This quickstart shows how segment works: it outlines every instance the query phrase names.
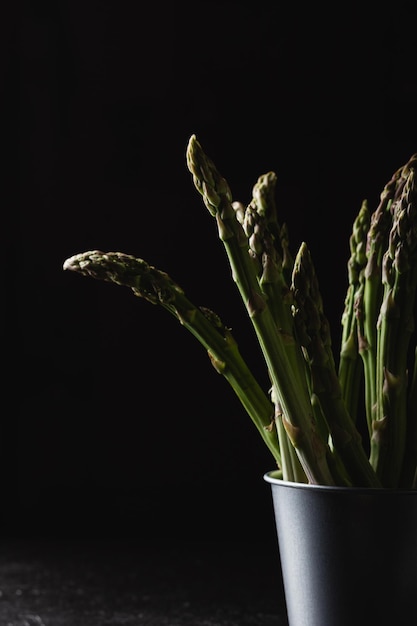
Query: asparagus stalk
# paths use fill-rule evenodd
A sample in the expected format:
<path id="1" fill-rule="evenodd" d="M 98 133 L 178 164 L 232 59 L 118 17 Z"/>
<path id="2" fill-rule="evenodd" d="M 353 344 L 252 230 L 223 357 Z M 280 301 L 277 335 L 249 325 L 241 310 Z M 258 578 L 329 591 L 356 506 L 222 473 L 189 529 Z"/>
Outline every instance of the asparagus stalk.
<path id="1" fill-rule="evenodd" d="M 359 350 L 364 366 L 365 398 L 365 407 L 369 433 L 372 434 L 377 400 L 377 390 L 380 376 L 378 372 L 377 361 L 377 322 L 382 301 L 383 289 L 381 280 L 383 255 L 386 249 L 392 220 L 390 209 L 401 171 L 397 170 L 381 192 L 379 204 L 371 216 L 366 245 L 366 255 L 367 259 L 364 271 L 360 276 L 361 284 L 356 303 L 356 312 L 358 323 L 358 332 Z"/>
<path id="2" fill-rule="evenodd" d="M 277 218 L 274 196 L 276 177 L 274 173 L 270 172 L 259 178 L 253 189 L 251 202 L 243 213 L 243 219 L 238 217 L 242 214 L 239 203 L 232 204 L 236 212 L 236 204 L 240 209 L 235 213 L 243 227 L 249 243 L 249 253 L 258 268 L 258 281 L 261 289 L 276 325 L 276 332 L 281 334 L 284 347 L 294 375 L 294 388 L 305 389 L 307 378 L 305 364 L 300 346 L 294 334 L 294 324 L 291 310 L 292 304 L 292 294 L 285 278 L 283 267 L 281 249 L 281 231 Z M 288 444 L 286 432 L 282 421 L 283 413 L 279 397 L 279 390 L 275 390 L 273 395 L 276 407 L 276 419 L 282 456 L 288 472 L 283 472 L 287 479 L 303 483 L 305 476 L 293 446 Z"/>
<path id="3" fill-rule="evenodd" d="M 338 375 L 342 391 L 342 397 L 348 411 L 355 423 L 357 422 L 359 401 L 363 371 L 363 364 L 359 354 L 357 304 L 362 292 L 361 288 L 363 283 L 362 277 L 366 263 L 366 238 L 370 223 L 370 214 L 367 201 L 364 200 L 353 225 L 352 233 L 349 240 L 350 251 L 351 255 L 348 261 L 348 286 L 342 318 L 342 335 Z M 365 403 L 371 405 L 372 399 L 366 396 Z M 365 387 L 365 392 L 370 390 L 369 382 Z"/>
<path id="4" fill-rule="evenodd" d="M 400 171 L 391 208 L 392 220 L 388 246 L 383 258 L 382 270 L 383 298 L 378 321 L 377 350 L 377 370 L 380 374 L 377 384 L 376 410 L 371 441 L 371 461 L 385 486 L 395 487 L 399 484 L 407 435 L 407 395 L 408 359 L 410 340 L 415 329 L 414 313 L 417 285 L 417 153 Z"/>
<path id="5" fill-rule="evenodd" d="M 295 260 L 292 288 L 294 294 L 295 306 L 294 318 L 297 325 L 298 335 L 303 346 L 311 369 L 313 391 L 318 398 L 328 425 L 330 435 L 335 448 L 354 484 L 360 486 L 379 487 L 380 483 L 369 462 L 363 447 L 361 437 L 344 404 L 331 347 L 331 339 L 328 322 L 323 310 L 323 305 L 317 278 L 310 253 L 306 244 L 302 243 Z"/>
<path id="6" fill-rule="evenodd" d="M 256 269 L 248 251 L 248 239 L 241 225 L 237 219 L 232 204 L 232 195 L 226 180 L 220 175 L 211 159 L 205 154 L 195 135 L 192 135 L 187 148 L 187 165 L 193 176 L 194 183 L 211 215 L 216 219 L 219 236 L 224 245 L 232 272 L 232 277 L 237 286 L 254 328 L 270 374 L 272 384 L 283 412 L 282 420 L 287 433 L 296 450 L 309 482 L 323 484 L 333 484 L 334 481 L 326 460 L 327 449 L 318 435 L 306 385 L 300 389 L 294 386 L 295 375 L 285 349 L 283 337 L 277 330 L 276 324 L 259 284 Z"/>
<path id="7" fill-rule="evenodd" d="M 233 389 L 257 428 L 279 467 L 281 466 L 281 458 L 276 431 L 271 427 L 274 417 L 274 409 L 269 399 L 256 380 L 240 354 L 237 344 L 230 331 L 224 325 L 216 314 L 205 308 L 197 308 L 185 295 L 182 289 L 164 272 L 133 256 L 117 252 L 103 252 L 95 250 L 75 255 L 67 259 L 64 264 L 64 270 L 74 271 L 82 275 L 132 288 L 134 295 L 143 298 L 153 304 L 159 304 L 172 315 L 188 330 L 194 335 L 207 351 L 211 361 L 217 372 L 223 375 Z"/>

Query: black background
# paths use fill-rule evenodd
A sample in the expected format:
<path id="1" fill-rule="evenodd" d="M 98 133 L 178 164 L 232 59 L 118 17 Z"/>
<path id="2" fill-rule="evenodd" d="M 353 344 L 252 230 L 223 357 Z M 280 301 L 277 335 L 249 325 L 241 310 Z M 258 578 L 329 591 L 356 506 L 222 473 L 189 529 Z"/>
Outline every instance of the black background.
<path id="1" fill-rule="evenodd" d="M 87 2 L 25 2 L 18 12 L 18 38 L 3 22 L 5 48 L 2 70 L 18 101 L 19 125 L 14 144 L 18 146 L 17 212 L 10 204 L 11 238 L 7 237 L 6 274 L 11 287 L 6 309 L 5 340 L 11 342 L 12 404 L 4 413 L 8 461 L 3 478 L 18 498 L 7 517 L 16 533 L 120 533 L 195 536 L 216 540 L 230 536 L 272 536 L 270 492 L 261 475 L 274 467 L 272 458 L 226 383 L 213 369 L 200 345 L 166 312 L 134 297 L 131 291 L 62 271 L 65 258 L 90 249 L 116 250 L 139 256 L 173 276 L 195 303 L 213 308 L 233 331 L 241 350 L 268 384 L 214 224 L 192 182 L 185 161 L 186 144 L 193 132 L 229 183 L 235 199 L 248 202 L 258 176 L 272 169 L 278 175 L 277 196 L 280 220 L 288 223 L 294 253 L 304 239 L 313 255 L 337 351 L 345 289 L 350 227 L 365 196 L 375 208 L 384 183 L 417 150 L 416 3 L 402 1 L 368 10 L 366 3 L 341 4 L 258 2 Z M 16 111 L 15 99 L 5 117 Z"/>

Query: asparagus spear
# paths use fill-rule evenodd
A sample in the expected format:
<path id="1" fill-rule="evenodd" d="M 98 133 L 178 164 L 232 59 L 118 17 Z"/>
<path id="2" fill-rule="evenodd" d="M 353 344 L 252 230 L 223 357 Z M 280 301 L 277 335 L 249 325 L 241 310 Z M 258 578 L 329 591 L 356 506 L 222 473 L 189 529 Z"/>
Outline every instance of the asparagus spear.
<path id="1" fill-rule="evenodd" d="M 406 439 L 407 415 L 407 397 L 408 359 L 410 340 L 415 329 L 414 315 L 417 285 L 417 153 L 400 171 L 391 208 L 392 222 L 387 250 L 384 254 L 382 268 L 383 300 L 378 321 L 377 354 L 377 367 L 380 377 L 377 381 L 376 411 L 371 442 L 371 461 L 385 486 L 396 487 L 400 478 Z"/>
<path id="2" fill-rule="evenodd" d="M 281 231 L 277 218 L 274 195 L 276 176 L 272 171 L 258 178 L 252 192 L 252 200 L 239 220 L 243 227 L 248 240 L 250 256 L 254 259 L 259 284 L 276 325 L 276 332 L 282 336 L 284 347 L 294 375 L 293 384 L 295 388 L 305 389 L 307 378 L 305 364 L 300 346 L 294 334 L 294 324 L 291 311 L 292 303 L 292 294 L 286 281 L 283 266 L 281 239 Z M 273 396 L 276 409 L 276 420 L 280 443 L 282 458 L 286 468 L 284 475 L 290 481 L 302 482 L 306 479 L 293 445 L 288 445 L 286 432 L 282 420 L 284 415 L 279 398 L 279 390 L 274 390 Z M 233 203 L 233 209 L 238 205 L 237 217 L 242 214 L 240 203 Z"/>
<path id="3" fill-rule="evenodd" d="M 343 402 L 352 418 L 356 423 L 363 370 L 363 364 L 359 354 L 357 304 L 362 295 L 363 274 L 366 263 L 366 238 L 370 223 L 370 214 L 367 201 L 365 199 L 354 222 L 349 242 L 351 256 L 348 261 L 348 288 L 345 300 L 345 305 L 342 317 L 342 332 L 340 356 L 338 375 L 342 391 Z M 367 405 L 372 406 L 372 400 L 369 396 L 370 384 L 365 385 L 365 391 L 368 395 L 365 400 Z"/>
<path id="4" fill-rule="evenodd" d="M 274 283 L 279 280 L 280 268 L 279 260 L 274 258 L 262 261 L 263 256 L 262 251 L 265 243 L 260 235 L 260 226 L 253 223 L 257 219 L 251 206 L 245 207 L 241 202 L 235 201 L 231 203 L 237 219 L 244 229 L 249 243 L 248 253 L 254 264 L 262 290 L 268 300 L 268 304 L 272 311 L 275 305 L 279 311 L 283 312 L 283 297 L 279 297 L 279 304 L 268 297 L 267 289 L 263 288 L 265 284 Z M 283 478 L 286 480 L 296 482 L 306 482 L 306 476 L 294 448 L 289 439 L 283 424 L 283 411 L 276 392 L 272 385 L 271 390 L 271 399 L 275 407 L 275 423 L 280 445 Z M 271 186 L 275 184 L 274 174 L 270 176 L 261 177 L 264 183 Z M 279 322 L 279 315 L 276 310 L 277 332 L 284 332 Z M 266 193 L 259 192 L 262 198 L 262 210 L 265 211 Z M 265 214 L 262 222 L 265 227 Z M 271 296 L 275 295 L 272 289 Z M 290 293 L 287 288 L 286 293 Z M 285 295 L 280 292 L 280 296 Z M 288 315 L 285 310 L 284 315 Z"/>
<path id="5" fill-rule="evenodd" d="M 118 252 L 103 252 L 95 250 L 75 255 L 67 259 L 64 264 L 64 270 L 74 271 L 82 275 L 132 288 L 134 294 L 145 299 L 151 303 L 160 305 L 171 314 L 194 335 L 207 351 L 211 361 L 217 372 L 223 375 L 231 386 L 254 423 L 273 456 L 278 466 L 281 467 L 281 458 L 276 431 L 270 427 L 273 419 L 274 409 L 269 399 L 256 380 L 240 354 L 237 344 L 228 328 L 226 328 L 217 315 L 206 308 L 197 308 L 185 295 L 182 289 L 172 280 L 168 274 L 150 265 L 142 259 Z"/>
<path id="6" fill-rule="evenodd" d="M 298 335 L 303 346 L 311 369 L 313 391 L 319 400 L 328 425 L 330 435 L 335 448 L 354 484 L 360 486 L 379 487 L 380 483 L 369 462 L 363 447 L 360 434 L 357 430 L 344 404 L 331 347 L 331 338 L 328 322 L 325 315 L 317 278 L 307 245 L 302 243 L 295 260 L 292 288 L 294 294 L 295 306 L 294 318 L 297 325 Z"/>
<path id="7" fill-rule="evenodd" d="M 275 321 L 260 287 L 253 261 L 248 253 L 248 239 L 236 216 L 232 203 L 232 195 L 226 180 L 220 175 L 211 159 L 205 154 L 195 135 L 192 135 L 187 148 L 187 165 L 193 176 L 194 183 L 211 215 L 216 219 L 219 236 L 224 245 L 232 271 L 232 277 L 238 288 L 251 320 L 264 356 L 274 389 L 283 412 L 282 420 L 288 435 L 297 452 L 309 482 L 323 484 L 333 484 L 334 481 L 326 460 L 327 450 L 318 433 L 312 412 L 307 386 L 300 389 L 294 385 L 295 374 L 287 356 L 282 336 L 277 331 Z"/>
<path id="8" fill-rule="evenodd" d="M 356 312 L 358 323 L 358 331 L 359 349 L 364 367 L 365 397 L 365 407 L 369 433 L 371 434 L 376 410 L 378 380 L 377 355 L 377 322 L 382 300 L 383 289 L 381 279 L 383 255 L 386 249 L 392 220 L 390 209 L 401 170 L 399 169 L 394 174 L 390 180 L 385 186 L 380 196 L 380 201 L 376 209 L 372 214 L 367 235 L 366 250 L 367 261 L 364 271 L 360 276 L 361 286 L 357 293 Z"/>

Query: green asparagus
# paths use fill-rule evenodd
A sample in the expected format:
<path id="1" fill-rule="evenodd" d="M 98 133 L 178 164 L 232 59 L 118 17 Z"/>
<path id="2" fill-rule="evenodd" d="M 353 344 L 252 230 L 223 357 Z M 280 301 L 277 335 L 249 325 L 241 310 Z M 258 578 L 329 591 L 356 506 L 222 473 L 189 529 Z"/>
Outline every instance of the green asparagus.
<path id="1" fill-rule="evenodd" d="M 187 150 L 187 165 L 193 176 L 194 184 L 203 197 L 204 203 L 217 222 L 219 236 L 225 247 L 232 271 L 232 277 L 238 288 L 256 333 L 269 373 L 275 396 L 275 402 L 279 402 L 283 425 L 287 434 L 296 450 L 309 481 L 313 483 L 334 483 L 326 461 L 327 451 L 326 446 L 318 435 L 307 386 L 297 387 L 293 384 L 296 377 L 285 349 L 285 339 L 278 330 L 265 295 L 261 290 L 253 260 L 248 252 L 249 246 L 248 238 L 233 209 L 231 192 L 224 178 L 220 175 L 211 159 L 205 154 L 195 136 L 191 136 Z"/>
<path id="2" fill-rule="evenodd" d="M 275 430 L 270 426 L 273 420 L 274 408 L 267 396 L 258 383 L 242 357 L 230 330 L 222 322 L 219 316 L 207 308 L 195 306 L 185 295 L 183 291 L 171 278 L 168 274 L 133 256 L 117 252 L 103 252 L 96 250 L 75 255 L 64 262 L 64 269 L 74 271 L 80 274 L 131 288 L 135 295 L 143 298 L 153 304 L 159 304 L 178 320 L 188 330 L 192 333 L 207 351 L 209 357 L 216 371 L 224 376 L 235 392 L 253 421 L 274 457 L 279 468 L 281 464 L 279 446 Z"/>
<path id="3" fill-rule="evenodd" d="M 384 484 L 390 487 L 398 486 L 401 474 L 407 435 L 407 398 L 408 358 L 411 338 L 415 330 L 415 307 L 417 283 L 417 182 L 416 177 L 417 157 L 413 157 L 400 171 L 390 211 L 392 221 L 387 248 L 383 256 L 381 280 L 383 287 L 383 295 L 377 327 L 377 376 L 376 407 L 371 440 L 371 461 Z"/>
<path id="4" fill-rule="evenodd" d="M 191 135 L 186 152 L 187 165 L 196 188 L 213 218 L 249 322 L 254 331 L 270 382 L 270 389 L 264 390 L 240 352 L 236 340 L 217 314 L 205 307 L 196 307 L 168 274 L 131 255 L 118 252 L 89 251 L 67 258 L 64 269 L 130 288 L 135 295 L 162 307 L 177 319 L 204 347 L 215 370 L 223 376 L 232 388 L 266 444 L 282 477 L 292 481 L 319 484 L 390 488 L 417 488 L 417 240 L 417 152 L 393 175 L 383 189 L 378 206 L 373 212 L 365 199 L 354 221 L 349 241 L 350 255 L 347 265 L 347 288 L 341 322 L 341 340 L 338 365 L 334 355 L 329 325 L 312 257 L 306 242 L 292 255 L 286 221 L 280 222 L 275 199 L 276 174 L 270 171 L 258 178 L 248 205 L 234 199 L 228 183 L 205 152 L 196 137 Z"/>

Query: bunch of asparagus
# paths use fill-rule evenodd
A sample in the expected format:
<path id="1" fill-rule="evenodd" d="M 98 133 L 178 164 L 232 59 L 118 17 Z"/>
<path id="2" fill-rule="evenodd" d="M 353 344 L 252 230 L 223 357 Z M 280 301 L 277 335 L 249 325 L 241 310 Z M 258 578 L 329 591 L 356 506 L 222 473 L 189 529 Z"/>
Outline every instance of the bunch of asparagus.
<path id="1" fill-rule="evenodd" d="M 396 172 L 381 192 L 379 204 L 372 213 L 364 200 L 354 223 L 350 239 L 350 257 L 347 265 L 348 283 L 342 319 L 341 347 L 337 364 L 334 356 L 329 325 L 308 244 L 303 242 L 294 258 L 290 251 L 287 227 L 279 222 L 275 200 L 276 175 L 272 171 L 258 178 L 247 206 L 234 200 L 228 184 L 193 134 L 187 146 L 187 163 L 195 186 L 217 225 L 218 235 L 224 246 L 232 274 L 257 337 L 270 380 L 270 389 L 264 390 L 241 355 L 235 338 L 215 312 L 195 305 L 168 274 L 131 255 L 118 252 L 87 251 L 65 260 L 64 268 L 98 279 L 129 287 L 135 295 L 162 306 L 193 334 L 206 350 L 215 369 L 224 376 L 238 397 L 272 454 L 279 472 L 285 480 L 317 484 L 390 488 L 417 488 L 417 345 L 415 325 L 417 311 L 417 152 Z M 362 420 L 366 425 L 366 437 L 357 425 Z"/>

